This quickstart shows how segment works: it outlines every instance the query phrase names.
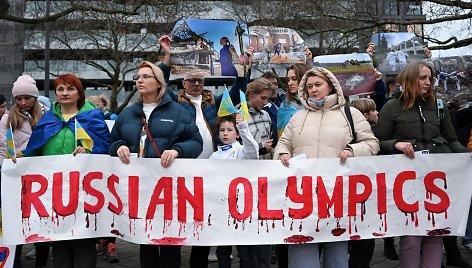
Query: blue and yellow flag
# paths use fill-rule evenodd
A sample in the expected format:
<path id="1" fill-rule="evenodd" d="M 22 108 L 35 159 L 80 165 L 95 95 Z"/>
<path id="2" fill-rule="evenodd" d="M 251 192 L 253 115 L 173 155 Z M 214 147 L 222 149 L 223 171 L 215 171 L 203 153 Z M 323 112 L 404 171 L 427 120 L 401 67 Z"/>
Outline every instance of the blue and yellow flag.
<path id="1" fill-rule="evenodd" d="M 6 152 L 7 158 L 11 159 L 14 156 L 16 156 L 14 140 L 13 135 L 13 131 L 11 125 L 12 124 L 10 124 L 6 134 Z"/>
<path id="2" fill-rule="evenodd" d="M 217 115 L 220 117 L 221 117 L 233 114 L 237 112 L 238 112 L 238 110 L 233 104 L 228 91 L 226 87 L 225 88 L 221 102 L 219 108 Z"/>
<path id="3" fill-rule="evenodd" d="M 246 121 L 249 120 L 249 114 L 248 107 L 245 94 L 241 91 L 240 92 L 240 110 L 242 113 Z"/>
<path id="4" fill-rule="evenodd" d="M 83 147 L 90 152 L 92 151 L 93 145 L 94 143 L 92 139 L 87 133 L 77 120 L 75 117 L 75 132 L 76 142 L 80 141 Z"/>

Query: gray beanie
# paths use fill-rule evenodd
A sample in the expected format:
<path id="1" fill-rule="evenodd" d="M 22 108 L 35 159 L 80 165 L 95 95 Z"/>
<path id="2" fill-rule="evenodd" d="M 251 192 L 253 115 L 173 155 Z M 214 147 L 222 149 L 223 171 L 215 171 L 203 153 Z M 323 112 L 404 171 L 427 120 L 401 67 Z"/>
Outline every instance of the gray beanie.
<path id="1" fill-rule="evenodd" d="M 39 94 L 38 89 L 36 85 L 36 81 L 31 77 L 28 75 L 21 75 L 23 76 L 19 76 L 17 80 L 13 83 L 12 95 L 14 97 L 22 95 L 26 95 L 36 97 L 38 97 Z"/>

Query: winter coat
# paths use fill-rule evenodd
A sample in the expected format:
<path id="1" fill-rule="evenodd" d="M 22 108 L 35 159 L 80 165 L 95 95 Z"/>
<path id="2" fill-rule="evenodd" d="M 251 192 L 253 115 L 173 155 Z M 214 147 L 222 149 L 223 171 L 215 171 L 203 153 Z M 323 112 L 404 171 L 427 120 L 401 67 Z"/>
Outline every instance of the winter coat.
<path id="1" fill-rule="evenodd" d="M 402 152 L 395 149 L 395 143 L 400 141 L 409 142 L 413 145 L 415 151 L 427 150 L 431 153 L 440 153 L 465 152 L 466 150 L 458 141 L 453 127 L 447 107 L 444 107 L 444 119 L 439 120 L 437 106 L 436 102 L 426 102 L 422 97 L 418 98 L 411 108 L 404 110 L 404 101 L 398 97 L 390 100 L 385 104 L 380 113 L 375 132 L 380 141 L 380 154 L 401 154 Z"/>
<path id="2" fill-rule="evenodd" d="M 308 158 L 338 158 L 343 150 L 347 149 L 351 150 L 354 156 L 367 156 L 376 155 L 379 150 L 379 145 L 377 139 L 372 132 L 370 125 L 359 111 L 354 108 L 350 108 L 357 137 L 356 143 L 348 144 L 353 140 L 353 135 L 351 129 L 344 111 L 345 102 L 341 86 L 332 73 L 323 68 L 313 68 L 306 73 L 314 72 L 315 69 L 324 73 L 331 81 L 336 92 L 325 97 L 325 101 L 323 107 L 319 107 L 314 104 L 308 102 L 308 97 L 304 89 L 307 79 L 306 74 L 301 80 L 298 92 L 299 99 L 304 107 L 293 116 L 285 128 L 274 151 L 274 159 L 278 159 L 279 155 L 286 153 L 293 157 L 305 153 Z"/>
<path id="3" fill-rule="evenodd" d="M 14 130 L 13 133 L 15 149 L 17 153 L 18 153 L 25 149 L 32 133 L 32 129 L 30 123 L 26 117 L 21 127 Z M 4 114 L 1 119 L 0 124 L 0 163 L 7 158 L 6 153 L 6 143 L 7 145 L 6 134 L 9 127 L 8 120 L 9 114 Z"/>
<path id="4" fill-rule="evenodd" d="M 86 101 L 75 116 L 66 121 L 64 119 L 61 112 L 61 107 L 60 103 L 55 103 L 52 109 L 43 116 L 34 129 L 26 149 L 22 152 L 26 155 L 59 155 L 72 153 L 76 147 L 75 124 L 75 119 L 78 122 L 94 142 L 91 153 L 102 154 L 106 153 L 108 148 L 110 135 L 108 128 L 103 118 L 103 113 L 99 110 L 91 103 Z M 76 144 L 81 145 L 80 139 Z"/>
<path id="5" fill-rule="evenodd" d="M 172 149 L 177 150 L 179 158 L 195 158 L 201 153 L 203 142 L 195 123 L 188 113 L 177 103 L 173 101 L 167 92 L 161 101 L 152 112 L 147 122 L 149 130 L 160 152 Z M 138 153 L 140 148 L 139 146 L 143 125 L 141 119 L 144 115 L 142 103 L 136 103 L 124 109 L 115 121 L 112 131 L 109 152 L 110 156 L 117 156 L 117 151 L 120 146 L 124 145 L 128 147 L 131 153 Z M 146 139 L 143 155 L 146 158 L 157 158 L 158 155 L 150 141 Z"/>
<path id="6" fill-rule="evenodd" d="M 231 144 L 223 145 L 218 145 L 218 150 L 211 155 L 209 159 L 258 159 L 258 154 L 259 148 L 258 144 L 254 139 L 249 130 L 247 121 L 244 121 L 236 125 L 243 143 L 242 145 L 237 141 Z"/>
<path id="7" fill-rule="evenodd" d="M 213 137 L 214 149 L 218 143 L 219 145 L 218 133 L 215 132 L 213 127 L 217 118 L 217 114 L 223 95 L 215 95 L 209 90 L 203 90 L 202 97 L 202 101 L 201 108 L 205 118 L 209 130 Z M 178 102 L 189 113 L 195 123 L 196 117 L 196 110 L 191 101 L 185 94 L 185 90 L 180 91 L 178 95 L 170 90 L 166 90 L 169 94 L 173 101 Z M 247 83 L 247 77 L 237 77 L 231 88 L 229 92 L 230 97 L 234 105 L 238 104 L 240 101 L 240 95 L 239 90 L 245 90 Z M 165 68 L 165 65 L 161 67 Z"/>

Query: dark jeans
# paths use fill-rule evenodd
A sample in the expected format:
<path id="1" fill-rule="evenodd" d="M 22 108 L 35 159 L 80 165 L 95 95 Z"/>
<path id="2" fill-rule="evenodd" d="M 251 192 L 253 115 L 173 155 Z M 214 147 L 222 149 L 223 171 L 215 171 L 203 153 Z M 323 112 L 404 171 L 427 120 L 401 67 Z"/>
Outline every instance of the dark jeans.
<path id="1" fill-rule="evenodd" d="M 357 240 L 349 241 L 350 246 L 349 263 L 349 268 L 369 268 L 373 256 L 375 245 L 375 239 L 364 239 L 362 240 Z"/>
<path id="2" fill-rule="evenodd" d="M 271 245 L 238 245 L 237 248 L 238 252 L 238 256 L 240 260 L 240 268 L 271 268 L 271 254 L 272 252 Z"/>
<path id="3" fill-rule="evenodd" d="M 208 266 L 208 257 L 210 250 L 210 246 L 192 246 L 189 260 L 190 268 L 207 268 Z"/>
<path id="4" fill-rule="evenodd" d="M 287 268 L 288 266 L 288 245 L 286 244 L 278 244 L 280 245 L 275 245 L 275 253 L 277 257 L 277 260 L 278 268 Z"/>
<path id="5" fill-rule="evenodd" d="M 21 258 L 22 250 L 22 245 L 17 245 L 16 247 L 14 260 L 13 267 L 14 268 L 22 268 Z"/>
<path id="6" fill-rule="evenodd" d="M 59 241 L 53 243 L 54 267 L 69 268 L 91 268 L 96 267 L 96 263 L 97 259 L 96 254 L 96 238 L 88 238 L 86 239 L 82 239 Z"/>
<path id="7" fill-rule="evenodd" d="M 181 263 L 181 246 L 168 246 L 146 245 L 140 245 L 140 260 L 141 268 L 171 268 L 180 267 Z"/>
<path id="8" fill-rule="evenodd" d="M 47 265 L 49 254 L 51 244 L 47 242 L 43 242 L 43 243 L 34 243 L 36 255 L 35 264 L 36 267 L 44 266 L 48 266 Z"/>
<path id="9" fill-rule="evenodd" d="M 231 268 L 231 260 L 230 256 L 232 251 L 232 246 L 218 246 L 216 250 L 216 254 L 218 261 L 218 268 Z"/>

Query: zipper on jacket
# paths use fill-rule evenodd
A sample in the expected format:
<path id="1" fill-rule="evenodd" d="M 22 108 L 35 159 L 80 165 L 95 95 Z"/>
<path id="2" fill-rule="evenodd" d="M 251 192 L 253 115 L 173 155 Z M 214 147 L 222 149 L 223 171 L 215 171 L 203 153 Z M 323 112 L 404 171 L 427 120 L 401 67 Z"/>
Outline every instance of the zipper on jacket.
<path id="1" fill-rule="evenodd" d="M 318 158 L 320 155 L 320 137 L 321 127 L 324 115 L 324 109 L 321 109 L 321 114 L 322 112 L 320 122 L 318 128 L 317 145 L 317 153 L 316 157 Z"/>
<path id="2" fill-rule="evenodd" d="M 426 144 L 425 139 L 425 126 L 426 120 L 423 114 L 421 104 L 418 103 L 418 107 L 419 113 L 421 124 L 421 143 L 422 143 L 424 148 L 426 148 L 425 145 Z"/>

